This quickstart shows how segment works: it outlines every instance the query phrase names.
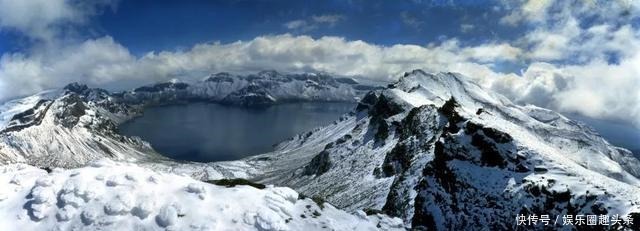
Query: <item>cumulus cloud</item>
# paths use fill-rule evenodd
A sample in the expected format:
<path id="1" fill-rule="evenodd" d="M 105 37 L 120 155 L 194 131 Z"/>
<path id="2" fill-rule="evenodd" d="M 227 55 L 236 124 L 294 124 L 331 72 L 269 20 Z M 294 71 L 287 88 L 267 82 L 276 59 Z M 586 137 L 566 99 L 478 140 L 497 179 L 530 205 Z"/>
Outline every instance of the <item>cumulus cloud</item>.
<path id="1" fill-rule="evenodd" d="M 201 78 L 210 73 L 224 71 L 243 73 L 272 69 L 288 72 L 322 71 L 343 75 L 361 76 L 367 78 L 393 81 L 405 71 L 420 68 L 429 71 L 453 71 L 468 75 L 484 86 L 492 88 L 523 104 L 530 103 L 546 107 L 581 113 L 592 117 L 616 119 L 640 124 L 639 97 L 630 97 L 640 86 L 639 58 L 626 59 L 619 64 L 609 64 L 603 61 L 595 61 L 581 65 L 559 65 L 541 62 L 532 64 L 522 75 L 496 73 L 489 64 L 505 60 L 518 60 L 523 51 L 505 43 L 466 47 L 455 40 L 425 46 L 409 45 L 382 46 L 359 41 L 349 41 L 339 37 L 324 37 L 316 39 L 308 36 L 284 35 L 258 37 L 252 40 L 225 44 L 219 43 L 199 44 L 186 51 L 166 51 L 149 53 L 137 58 L 110 37 L 88 40 L 79 45 L 62 49 L 56 54 L 37 56 L 26 56 L 22 54 L 4 55 L 0 60 L 0 98 L 6 99 L 18 95 L 30 94 L 45 89 L 59 87 L 75 80 L 97 86 L 113 86 L 120 90 L 146 83 L 175 79 L 192 80 Z"/>
<path id="2" fill-rule="evenodd" d="M 535 63 L 529 66 L 521 76 L 507 76 L 497 79 L 489 84 L 493 89 L 506 95 L 518 103 L 525 104 L 533 104 L 544 107 L 560 109 L 565 112 L 579 113 L 594 118 L 601 118 L 628 122 L 637 126 L 640 125 L 640 94 L 638 90 L 640 86 L 640 53 L 633 58 L 624 60 L 618 64 L 611 64 L 601 60 L 582 65 L 555 65 L 547 63 Z"/>
<path id="3" fill-rule="evenodd" d="M 581 24 L 580 17 L 593 14 L 588 5 L 567 10 L 556 2 L 546 2 L 542 5 L 530 5 L 532 1 L 524 1 L 511 7 L 523 17 L 513 23 L 529 23 L 538 25 L 514 41 L 492 41 L 468 46 L 455 38 L 425 45 L 400 44 L 387 46 L 330 36 L 317 38 L 291 34 L 260 36 L 250 40 L 227 43 L 200 43 L 186 50 L 151 52 L 138 57 L 109 36 L 82 40 L 78 43 L 61 44 L 45 51 L 35 49 L 19 53 L 7 53 L 0 56 L 0 100 L 33 93 L 46 89 L 60 87 L 74 81 L 120 90 L 148 83 L 178 79 L 189 81 L 202 78 L 211 73 L 222 71 L 241 73 L 272 69 L 288 72 L 307 72 L 322 71 L 337 74 L 392 81 L 406 71 L 419 68 L 429 71 L 455 71 L 469 76 L 482 85 L 494 89 L 521 104 L 529 103 L 566 112 L 575 112 L 592 117 L 620 120 L 640 126 L 640 47 L 640 33 L 630 25 L 619 18 L 608 15 L 597 15 L 591 24 Z M 59 33 L 56 25 L 62 22 L 80 24 L 93 13 L 76 12 L 83 7 L 67 5 L 67 1 L 50 1 L 62 8 L 28 19 L 11 19 L 18 16 L 1 14 L 8 1 L 0 0 L 0 29 L 18 30 L 33 38 L 43 40 L 55 40 Z M 285 23 L 285 27 L 297 31 L 311 30 L 320 26 L 332 26 L 345 19 L 340 15 L 320 15 Z M 494 70 L 500 63 L 520 63 L 524 61 L 530 64 L 520 73 L 502 73 Z M 636 8 L 620 4 L 610 9 L 629 19 L 637 16 Z M 89 8 L 96 7 L 99 3 L 91 3 Z"/>
<path id="4" fill-rule="evenodd" d="M 524 21 L 531 21 L 536 22 L 543 21 L 546 17 L 547 10 L 551 5 L 554 0 L 526 0 L 515 10 L 510 13 L 502 18 L 500 22 L 504 24 L 512 25 L 516 25 Z"/>
<path id="5" fill-rule="evenodd" d="M 630 122 L 640 128 L 640 96 L 637 90 L 640 86 L 640 73 L 638 68 L 640 64 L 640 32 L 632 26 L 632 21 L 640 17 L 640 3 L 636 1 L 619 0 L 615 1 L 549 1 L 527 0 L 514 5 L 512 1 L 504 6 L 513 11 L 501 19 L 502 23 L 513 25 L 524 25 L 533 27 L 513 43 L 523 51 L 521 58 L 531 63 L 520 76 L 510 76 L 499 78 L 491 83 L 492 87 L 521 103 L 530 103 L 567 112 L 576 112 L 590 117 L 601 118 Z"/>
<path id="6" fill-rule="evenodd" d="M 32 56 L 21 54 L 5 54 L 0 60 L 0 81 L 8 87 L 0 91 L 0 99 L 60 86 L 72 81 L 81 81 L 96 85 L 103 85 L 117 82 L 136 83 L 143 81 L 152 82 L 178 78 L 190 79 L 202 77 L 208 73 L 221 71 L 242 72 L 253 72 L 266 69 L 274 69 L 290 72 L 322 71 L 344 75 L 357 75 L 375 79 L 392 80 L 405 71 L 417 68 L 445 71 L 450 67 L 454 69 L 462 63 L 474 61 L 490 62 L 495 60 L 514 59 L 520 54 L 519 50 L 506 44 L 489 44 L 477 47 L 462 47 L 457 40 L 450 40 L 442 44 L 425 46 L 407 45 L 381 46 L 360 41 L 348 41 L 340 37 L 324 37 L 316 39 L 308 36 L 285 35 L 258 37 L 252 40 L 225 44 L 217 43 L 209 43 L 199 44 L 186 51 L 175 51 L 151 52 L 139 58 L 133 56 L 128 50 L 109 37 L 88 40 L 78 45 L 61 48 L 58 52 Z M 19 88 L 9 87 L 16 85 L 24 86 Z"/>

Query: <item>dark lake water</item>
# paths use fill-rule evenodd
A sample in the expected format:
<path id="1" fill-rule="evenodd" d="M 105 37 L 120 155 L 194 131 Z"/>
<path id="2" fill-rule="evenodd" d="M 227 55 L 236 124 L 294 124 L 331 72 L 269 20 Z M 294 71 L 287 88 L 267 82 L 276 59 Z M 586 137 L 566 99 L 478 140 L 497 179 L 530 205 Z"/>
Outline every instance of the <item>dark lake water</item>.
<path id="1" fill-rule="evenodd" d="M 147 108 L 144 115 L 121 125 L 119 133 L 129 136 L 138 136 L 151 143 L 154 149 L 168 157 L 176 159 L 202 162 L 234 160 L 249 156 L 268 152 L 273 150 L 273 145 L 297 134 L 305 132 L 316 127 L 329 124 L 354 108 L 356 104 L 346 103 L 299 103 L 283 104 L 261 109 L 254 109 L 203 103 L 167 106 Z"/>

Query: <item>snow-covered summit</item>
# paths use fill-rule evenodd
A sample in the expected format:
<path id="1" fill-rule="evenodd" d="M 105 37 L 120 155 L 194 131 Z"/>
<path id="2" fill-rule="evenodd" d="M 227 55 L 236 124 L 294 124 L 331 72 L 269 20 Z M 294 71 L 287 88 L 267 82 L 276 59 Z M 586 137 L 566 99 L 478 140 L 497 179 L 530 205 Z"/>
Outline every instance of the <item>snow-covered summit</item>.
<path id="1" fill-rule="evenodd" d="M 268 186 L 262 189 L 246 185 L 223 186 L 197 181 L 189 177 L 159 173 L 131 164 L 118 163 L 110 161 L 98 161 L 87 167 L 69 170 L 55 169 L 50 173 L 42 169 L 20 164 L 0 166 L 0 230 L 265 230 L 404 230 L 402 220 L 380 215 L 367 215 L 361 211 L 355 214 L 346 213 L 327 203 L 318 204 L 309 198 L 304 198 L 290 188 Z"/>
<path id="2" fill-rule="evenodd" d="M 483 88 L 463 76 L 453 73 L 427 73 L 417 70 L 406 74 L 396 83 L 383 90 L 369 93 L 362 99 L 355 113 L 329 126 L 312 131 L 281 144 L 275 152 L 248 159 L 265 163 L 261 174 L 255 177 L 258 181 L 289 186 L 305 194 L 321 196 L 340 207 L 351 209 L 369 209 L 404 218 L 406 224 L 418 229 L 439 230 L 517 230 L 515 219 L 520 214 L 548 215 L 552 217 L 567 215 L 627 215 L 640 218 L 640 162 L 627 150 L 613 146 L 586 126 L 550 110 L 537 107 L 516 105 L 504 97 Z M 569 229 L 573 227 L 558 225 L 546 228 Z M 611 228 L 626 228 L 620 225 Z"/>
<path id="3" fill-rule="evenodd" d="M 255 74 L 241 75 L 236 75 L 224 72 L 213 74 L 199 82 L 191 83 L 160 83 L 135 89 L 131 91 L 119 93 L 124 102 L 138 104 L 169 104 L 179 102 L 199 101 L 218 102 L 228 104 L 250 106 L 266 106 L 278 103 L 297 101 L 339 101 L 356 102 L 360 96 L 375 87 L 362 84 L 351 78 L 335 77 L 325 73 L 284 74 L 273 70 L 266 70 Z"/>
<path id="4" fill-rule="evenodd" d="M 56 165 L 71 163 L 77 165 L 100 158 L 131 160 L 149 159 L 140 165 L 167 172 L 180 172 L 205 180 L 226 177 L 242 177 L 263 183 L 289 187 L 306 195 L 324 198 L 338 207 L 352 211 L 364 210 L 403 218 L 405 225 L 417 229 L 442 230 L 517 230 L 515 219 L 520 214 L 545 214 L 554 217 L 569 215 L 619 215 L 640 218 L 640 162 L 629 151 L 612 145 L 587 126 L 550 110 L 530 105 L 516 105 L 503 96 L 492 92 L 455 73 L 426 73 L 416 69 L 385 89 L 371 91 L 362 97 L 356 110 L 331 124 L 297 136 L 279 145 L 276 151 L 238 161 L 206 164 L 177 163 L 164 159 L 154 159 L 144 152 L 144 142 L 116 135 L 113 125 L 135 114 L 142 105 L 215 96 L 215 102 L 229 101 L 248 105 L 252 102 L 281 102 L 285 99 L 304 99 L 308 100 L 358 89 L 348 80 L 327 79 L 321 75 L 283 75 L 276 72 L 266 72 L 245 76 L 222 73 L 203 80 L 201 87 L 180 83 L 169 83 L 118 94 L 107 94 L 77 86 L 69 87 L 63 95 L 38 104 L 39 100 L 30 100 L 33 110 L 7 113 L 13 117 L 10 131 L 0 132 L 0 160 Z M 617 225 L 608 228 L 615 229 L 638 228 L 633 226 Z M 568 225 L 536 228 L 571 229 Z M 348 91 L 336 90 L 349 85 Z"/>
<path id="5" fill-rule="evenodd" d="M 52 92 L 45 95 L 40 94 L 4 104 L 5 114 L 11 115 L 4 127 L 0 127 L 0 163 L 27 163 L 37 166 L 47 166 L 70 167 L 81 166 L 92 160 L 104 158 L 109 158 L 123 160 L 138 160 L 158 157 L 147 143 L 137 138 L 124 137 L 117 133 L 117 124 L 133 117 L 139 112 L 137 107 L 119 103 L 106 91 L 99 89 L 90 89 L 83 85 L 71 84 L 63 89 Z"/>

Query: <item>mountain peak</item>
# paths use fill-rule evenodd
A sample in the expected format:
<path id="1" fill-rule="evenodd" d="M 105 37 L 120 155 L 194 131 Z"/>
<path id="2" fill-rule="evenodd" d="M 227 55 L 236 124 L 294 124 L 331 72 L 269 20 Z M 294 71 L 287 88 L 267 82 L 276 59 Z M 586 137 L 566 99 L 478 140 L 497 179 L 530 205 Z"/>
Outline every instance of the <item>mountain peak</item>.
<path id="1" fill-rule="evenodd" d="M 81 94 L 82 93 L 89 89 L 89 88 L 86 84 L 82 84 L 77 82 L 73 82 L 65 86 L 63 89 L 69 91 Z"/>
<path id="2" fill-rule="evenodd" d="M 271 70 L 273 69 L 269 70 L 265 70 L 258 72 L 258 76 L 267 77 L 274 77 L 280 75 L 280 73 L 275 70 Z"/>

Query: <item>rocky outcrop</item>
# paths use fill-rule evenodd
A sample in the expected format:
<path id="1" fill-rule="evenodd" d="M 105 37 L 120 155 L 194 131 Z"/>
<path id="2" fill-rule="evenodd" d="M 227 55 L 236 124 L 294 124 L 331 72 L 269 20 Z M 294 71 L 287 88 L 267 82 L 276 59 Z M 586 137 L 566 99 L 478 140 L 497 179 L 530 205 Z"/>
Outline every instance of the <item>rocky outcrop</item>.
<path id="1" fill-rule="evenodd" d="M 422 71 L 412 71 L 385 90 L 368 93 L 359 103 L 354 114 L 346 119 L 285 143 L 271 155 L 261 155 L 268 163 L 266 177 L 257 178 L 262 182 L 288 185 L 310 196 L 320 196 L 341 207 L 354 210 L 365 209 L 403 218 L 407 226 L 417 230 L 537 230 L 567 228 L 560 224 L 520 226 L 515 222 L 519 215 L 547 215 L 553 218 L 576 214 L 636 216 L 640 208 L 639 174 L 640 162 L 628 152 L 612 146 L 587 127 L 551 111 L 515 105 L 502 96 L 483 89 L 463 76 L 452 73 L 429 74 Z M 319 160 L 331 160 L 330 168 L 323 168 L 322 174 L 313 174 L 323 162 Z M 629 229 L 623 223 L 611 229 Z M 308 155 L 307 152 L 318 153 L 319 148 L 321 155 Z"/>
<path id="2" fill-rule="evenodd" d="M 228 95 L 222 99 L 221 103 L 229 105 L 237 105 L 249 107 L 263 107 L 275 104 L 277 100 L 272 96 L 263 88 L 259 86 L 255 85 L 251 85 L 232 93 Z"/>

